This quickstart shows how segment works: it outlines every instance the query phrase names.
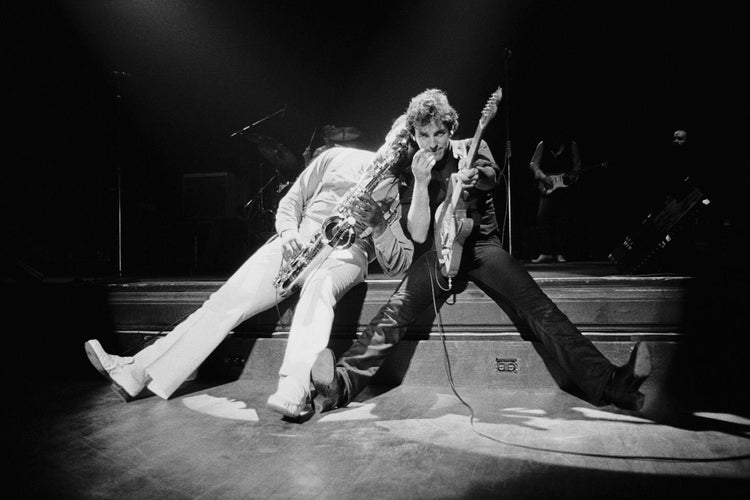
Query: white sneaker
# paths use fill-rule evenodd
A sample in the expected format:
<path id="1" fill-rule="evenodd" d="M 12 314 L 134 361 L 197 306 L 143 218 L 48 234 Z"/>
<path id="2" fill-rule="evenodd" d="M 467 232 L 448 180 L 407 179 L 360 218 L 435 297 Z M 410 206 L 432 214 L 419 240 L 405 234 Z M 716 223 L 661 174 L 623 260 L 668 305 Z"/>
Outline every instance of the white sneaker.
<path id="1" fill-rule="evenodd" d="M 277 391 L 268 398 L 266 405 L 269 409 L 280 413 L 286 417 L 295 418 L 307 413 L 313 410 L 309 401 L 309 391 L 306 391 L 304 385 L 293 377 L 285 376 L 279 380 Z"/>
<path id="2" fill-rule="evenodd" d="M 134 373 L 134 357 L 124 357 L 108 354 L 96 339 L 85 342 L 85 350 L 89 360 L 94 367 L 105 377 L 112 383 L 112 387 L 125 401 L 129 401 L 139 394 L 145 386 L 145 381 L 139 379 Z"/>

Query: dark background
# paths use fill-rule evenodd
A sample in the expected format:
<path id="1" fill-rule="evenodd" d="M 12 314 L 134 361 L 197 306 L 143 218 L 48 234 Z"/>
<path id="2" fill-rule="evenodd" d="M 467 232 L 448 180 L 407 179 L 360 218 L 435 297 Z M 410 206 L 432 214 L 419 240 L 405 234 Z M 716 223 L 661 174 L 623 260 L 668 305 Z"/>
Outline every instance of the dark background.
<path id="1" fill-rule="evenodd" d="M 128 276 L 228 275 L 271 230 L 272 216 L 243 208 L 275 171 L 258 153 L 256 144 L 230 134 L 287 106 L 285 110 L 251 129 L 270 137 L 300 157 L 316 129 L 326 124 L 360 128 L 359 147 L 375 149 L 393 119 L 403 111 L 410 97 L 431 86 L 444 89 L 461 115 L 458 136 L 472 136 L 486 98 L 500 85 L 506 95 L 484 136 L 502 165 L 507 137 L 511 140 L 510 179 L 513 255 L 525 259 L 534 257 L 528 231 L 533 228 L 537 194 L 527 165 L 547 121 L 562 119 L 580 147 L 584 165 L 609 161 L 609 169 L 593 171 L 579 184 L 573 259 L 606 259 L 610 250 L 649 211 L 648 186 L 675 128 L 686 128 L 701 165 L 701 188 L 711 196 L 714 220 L 723 227 L 744 227 L 741 203 L 747 178 L 744 149 L 748 104 L 742 73 L 747 60 L 743 16 L 717 5 L 676 2 L 563 2 L 524 0 L 330 2 L 244 1 L 111 0 L 107 1 L 28 2 L 6 16 L 6 140 L 2 208 L 4 269 L 53 276 L 110 276 L 118 271 L 118 168 L 122 179 L 122 270 Z M 502 223 L 506 198 L 505 185 L 495 193 Z M 277 199 L 264 197 L 269 211 Z M 227 190 L 218 196 L 219 180 Z"/>

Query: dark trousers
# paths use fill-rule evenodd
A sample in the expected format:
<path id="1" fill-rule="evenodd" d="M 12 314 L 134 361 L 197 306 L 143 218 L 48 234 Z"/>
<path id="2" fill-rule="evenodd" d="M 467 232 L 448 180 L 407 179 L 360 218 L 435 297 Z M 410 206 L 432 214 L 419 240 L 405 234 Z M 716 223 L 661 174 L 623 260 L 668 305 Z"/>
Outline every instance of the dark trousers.
<path id="1" fill-rule="evenodd" d="M 599 404 L 606 385 L 615 367 L 569 320 L 539 287 L 522 265 L 504 250 L 497 235 L 469 238 L 464 247 L 460 274 L 454 278 L 454 287 L 460 289 L 462 282 L 472 281 L 490 297 L 512 318 L 524 322 L 558 364 L 568 379 L 574 382 L 592 404 Z M 441 304 L 453 293 L 446 290 L 448 283 L 437 269 L 435 253 L 433 249 L 416 259 L 387 304 L 382 307 L 364 331 L 337 363 L 338 369 L 344 376 L 347 402 L 352 400 L 369 382 L 379 369 L 388 353 L 402 338 L 408 326 L 414 323 L 421 313 L 434 303 Z"/>
<path id="2" fill-rule="evenodd" d="M 568 249 L 569 234 L 571 226 L 571 197 L 570 188 L 560 188 L 547 195 L 540 195 L 537 213 L 537 220 L 540 237 L 539 245 L 541 254 L 552 255 L 565 254 Z"/>

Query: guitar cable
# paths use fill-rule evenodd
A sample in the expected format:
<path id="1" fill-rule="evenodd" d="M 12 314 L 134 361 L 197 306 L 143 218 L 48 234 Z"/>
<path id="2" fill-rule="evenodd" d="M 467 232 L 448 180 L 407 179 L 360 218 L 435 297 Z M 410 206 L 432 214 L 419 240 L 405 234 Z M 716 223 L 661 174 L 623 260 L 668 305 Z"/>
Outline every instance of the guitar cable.
<path id="1" fill-rule="evenodd" d="M 432 272 L 436 270 L 430 263 L 429 259 L 425 259 L 425 263 L 430 281 L 432 296 L 432 303 L 435 316 L 438 321 L 438 329 L 440 334 L 444 355 L 444 366 L 446 374 L 451 390 L 463 405 L 467 407 L 470 413 L 470 422 L 472 430 L 474 430 L 474 411 L 470 404 L 465 401 L 460 395 L 457 390 L 453 379 L 452 370 L 449 353 L 448 353 L 446 341 L 442 319 L 440 311 L 437 306 L 435 290 L 433 278 L 440 289 L 444 290 L 437 279 L 437 275 Z"/>

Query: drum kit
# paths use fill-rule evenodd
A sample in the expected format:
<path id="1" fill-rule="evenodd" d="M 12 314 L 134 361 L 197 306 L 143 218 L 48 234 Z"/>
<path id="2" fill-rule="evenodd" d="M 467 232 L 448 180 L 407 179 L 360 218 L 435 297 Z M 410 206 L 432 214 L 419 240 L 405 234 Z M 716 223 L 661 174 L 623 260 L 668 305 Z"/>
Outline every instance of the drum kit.
<path id="1" fill-rule="evenodd" d="M 278 201 L 300 172 L 304 164 L 301 158 L 282 142 L 266 135 L 255 133 L 242 134 L 248 141 L 256 145 L 261 161 L 261 175 L 265 166 L 270 166 L 274 173 L 244 206 L 248 218 L 252 217 L 258 213 L 264 222 L 268 215 L 274 215 Z M 345 143 L 357 139 L 361 134 L 360 130 L 355 127 L 329 127 L 324 128 L 322 134 L 327 143 Z"/>

